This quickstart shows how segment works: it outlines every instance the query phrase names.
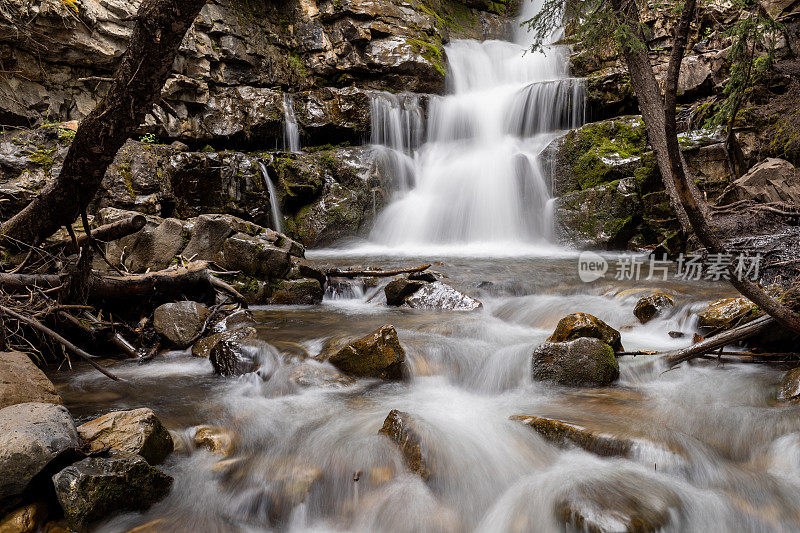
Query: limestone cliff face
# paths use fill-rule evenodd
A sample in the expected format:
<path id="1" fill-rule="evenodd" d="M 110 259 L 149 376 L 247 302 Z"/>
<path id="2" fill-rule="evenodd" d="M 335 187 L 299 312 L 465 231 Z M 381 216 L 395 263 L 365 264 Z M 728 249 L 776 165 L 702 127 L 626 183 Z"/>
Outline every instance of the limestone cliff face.
<path id="1" fill-rule="evenodd" d="M 318 132 L 328 124 L 332 130 L 350 130 L 350 137 L 363 134 L 369 119 L 363 91 L 368 89 L 438 93 L 443 90 L 446 60 L 442 45 L 455 37 L 500 38 L 511 30 L 509 15 L 517 10 L 511 1 L 399 0 L 212 0 L 204 8 L 184 41 L 162 98 L 147 121 L 147 130 L 162 138 L 201 142 L 266 142 L 280 135 L 282 92 L 295 93 L 299 124 Z M 126 47 L 139 1 L 133 0 L 45 0 L 41 1 L 0 3 L 0 121 L 4 124 L 29 126 L 42 121 L 78 120 L 92 110 L 107 88 L 109 78 Z"/>

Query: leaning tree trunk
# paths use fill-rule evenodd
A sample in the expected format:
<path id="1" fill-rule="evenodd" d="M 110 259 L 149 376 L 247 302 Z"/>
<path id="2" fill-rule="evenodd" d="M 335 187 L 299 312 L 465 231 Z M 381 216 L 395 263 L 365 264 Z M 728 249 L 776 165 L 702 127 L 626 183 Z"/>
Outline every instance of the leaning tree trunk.
<path id="1" fill-rule="evenodd" d="M 37 244 L 54 233 L 59 228 L 72 223 L 96 195 L 106 171 L 119 149 L 137 129 L 158 98 L 169 73 L 181 42 L 206 0 L 144 0 L 139 9 L 129 45 L 114 76 L 110 89 L 98 106 L 81 121 L 57 179 L 25 208 L 0 226 L 0 232 L 7 244 Z"/>
<path id="2" fill-rule="evenodd" d="M 665 186 L 671 184 L 696 235 L 709 252 L 721 254 L 726 252 L 722 241 L 710 226 L 707 219 L 707 207 L 701 197 L 695 193 L 696 185 L 688 174 L 677 136 L 675 105 L 677 90 L 677 82 L 691 21 L 695 13 L 696 0 L 686 0 L 681 18 L 676 29 L 676 35 L 665 82 L 665 95 L 663 99 L 645 47 L 632 45 L 623 47 L 623 55 L 630 73 L 632 86 L 637 95 L 645 125 Z M 800 334 L 800 315 L 771 297 L 756 283 L 730 275 L 730 281 L 735 288 L 783 326 Z M 635 3 L 629 0 L 612 0 L 612 6 L 627 24 L 641 35 L 638 10 Z"/>

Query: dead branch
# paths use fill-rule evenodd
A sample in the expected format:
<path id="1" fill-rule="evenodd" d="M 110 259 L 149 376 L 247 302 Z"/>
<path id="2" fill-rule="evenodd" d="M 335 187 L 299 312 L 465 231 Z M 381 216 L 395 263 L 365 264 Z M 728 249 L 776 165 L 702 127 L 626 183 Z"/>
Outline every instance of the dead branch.
<path id="1" fill-rule="evenodd" d="M 73 353 L 85 360 L 96 369 L 108 377 L 116 381 L 122 380 L 104 368 L 93 360 L 94 356 L 79 348 L 63 337 L 45 326 L 38 321 L 18 313 L 5 306 L 0 306 L 0 311 L 4 314 L 26 324 L 46 336 L 60 344 Z"/>
<path id="2" fill-rule="evenodd" d="M 694 358 L 707 354 L 715 349 L 720 348 L 732 343 L 741 341 L 763 332 L 775 326 L 776 322 L 771 316 L 764 316 L 757 319 L 732 329 L 726 331 L 685 348 L 662 354 L 662 359 L 671 367 Z"/>
<path id="3" fill-rule="evenodd" d="M 401 274 L 421 272 L 426 270 L 431 267 L 431 264 L 426 264 L 411 268 L 387 270 L 371 270 L 367 269 L 363 270 L 350 270 L 330 269 L 326 270 L 326 275 L 329 277 L 342 277 L 346 278 L 365 277 L 388 277 Z"/>

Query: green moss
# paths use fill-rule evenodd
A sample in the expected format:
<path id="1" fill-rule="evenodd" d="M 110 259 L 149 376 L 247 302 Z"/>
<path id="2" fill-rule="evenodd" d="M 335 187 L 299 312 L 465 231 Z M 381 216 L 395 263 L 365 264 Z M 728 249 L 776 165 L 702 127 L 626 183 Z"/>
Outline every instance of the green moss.
<path id="1" fill-rule="evenodd" d="M 33 163 L 43 168 L 48 173 L 54 165 L 53 155 L 55 154 L 56 149 L 40 146 L 37 150 L 28 152 L 28 159 Z"/>
<path id="2" fill-rule="evenodd" d="M 304 65 L 301 57 L 298 54 L 294 53 L 288 56 L 289 63 L 298 75 L 304 77 L 308 76 L 308 72 Z"/>
<path id="3" fill-rule="evenodd" d="M 441 43 L 435 44 L 417 39 L 407 37 L 406 41 L 411 47 L 414 52 L 419 54 L 425 59 L 431 63 L 434 67 L 442 76 L 446 76 L 446 68 Z"/>
<path id="4" fill-rule="evenodd" d="M 133 181 L 133 176 L 130 161 L 124 161 L 117 164 L 117 170 L 124 181 L 127 190 L 129 195 L 134 200 L 136 196 Z"/>

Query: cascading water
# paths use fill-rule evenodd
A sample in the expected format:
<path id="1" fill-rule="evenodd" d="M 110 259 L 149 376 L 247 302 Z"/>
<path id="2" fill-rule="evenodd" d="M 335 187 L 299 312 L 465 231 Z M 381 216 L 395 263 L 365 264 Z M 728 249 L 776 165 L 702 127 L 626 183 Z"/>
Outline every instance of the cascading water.
<path id="1" fill-rule="evenodd" d="M 289 152 L 296 153 L 300 151 L 300 146 L 299 127 L 295 115 L 293 97 L 287 94 L 283 96 L 282 106 L 284 114 L 283 129 L 283 134 L 284 150 Z"/>
<path id="2" fill-rule="evenodd" d="M 268 190 L 273 226 L 274 230 L 281 233 L 283 232 L 283 216 L 280 208 L 278 195 L 273 182 L 270 177 L 267 169 L 263 162 L 259 161 L 259 164 L 261 172 Z"/>
<path id="3" fill-rule="evenodd" d="M 454 245 L 463 251 L 488 248 L 499 251 L 511 247 L 535 245 L 546 241 L 551 223 L 548 201 L 550 196 L 540 159 L 541 153 L 559 131 L 579 126 L 584 118 L 584 82 L 568 76 L 565 47 L 551 47 L 544 53 L 526 53 L 528 35 L 524 31 L 515 42 L 457 40 L 447 46 L 449 96 L 431 99 L 428 105 L 427 141 L 419 144 L 420 128 L 416 108 L 409 107 L 408 96 L 374 95 L 372 101 L 373 144 L 377 145 L 379 163 L 394 181 L 394 197 L 377 221 L 369 238 L 373 243 L 408 250 Z M 523 18 L 531 16 L 538 7 L 537 2 L 529 2 Z"/>

